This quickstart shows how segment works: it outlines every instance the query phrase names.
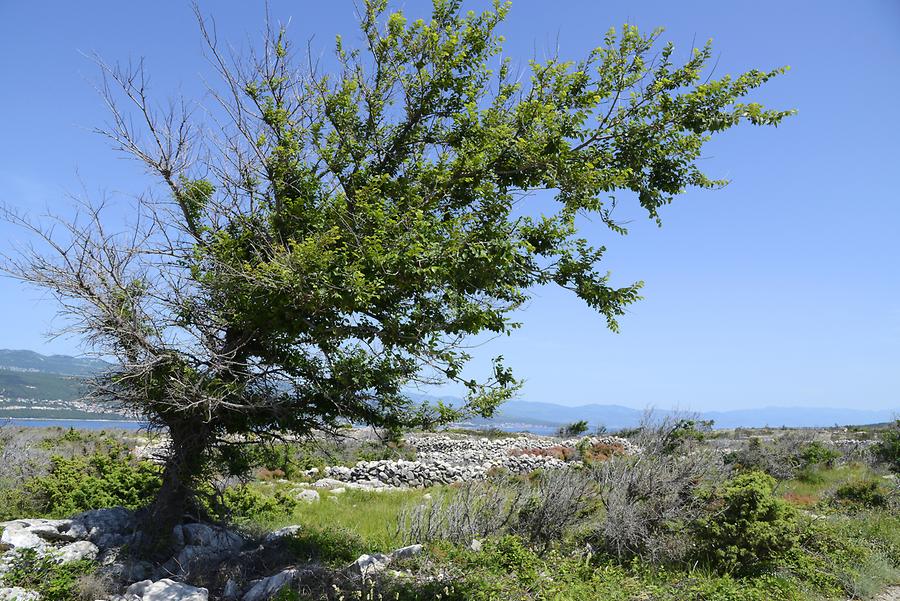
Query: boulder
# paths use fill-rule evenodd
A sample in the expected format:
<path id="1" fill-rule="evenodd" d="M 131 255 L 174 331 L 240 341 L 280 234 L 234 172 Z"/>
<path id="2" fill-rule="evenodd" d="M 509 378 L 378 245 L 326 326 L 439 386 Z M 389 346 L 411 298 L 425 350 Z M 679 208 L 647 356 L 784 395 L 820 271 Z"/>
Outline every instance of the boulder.
<path id="1" fill-rule="evenodd" d="M 67 563 L 85 559 L 92 560 L 96 559 L 99 552 L 99 547 L 88 541 L 78 541 L 66 545 L 58 549 L 59 559 L 60 563 Z"/>
<path id="2" fill-rule="evenodd" d="M 121 507 L 115 507 L 88 511 L 73 517 L 68 533 L 77 539 L 88 539 L 102 549 L 115 546 L 122 546 L 134 532 L 136 525 L 133 512 Z"/>
<path id="3" fill-rule="evenodd" d="M 330 488 L 342 486 L 346 483 L 339 480 L 332 478 L 322 478 L 313 483 L 313 486 L 317 488 Z"/>
<path id="4" fill-rule="evenodd" d="M 26 527 L 6 527 L 0 537 L 0 544 L 6 549 L 30 549 L 43 550 L 47 546 L 46 542 L 36 534 L 27 530 Z"/>
<path id="5" fill-rule="evenodd" d="M 240 548 L 243 544 L 243 538 L 238 534 L 232 531 L 222 528 L 200 523 L 193 523 L 180 526 L 180 538 L 185 545 L 191 545 L 205 547 L 221 550 L 232 550 Z M 175 533 L 176 541 L 179 537 L 179 533 Z"/>
<path id="6" fill-rule="evenodd" d="M 50 522 L 27 527 L 26 530 L 48 541 L 59 541 L 72 542 L 78 539 L 69 532 L 71 525 L 71 521 L 66 520 L 59 524 Z"/>
<path id="7" fill-rule="evenodd" d="M 242 598 L 242 601 L 263 601 L 269 599 L 285 587 L 290 585 L 298 578 L 299 570 L 293 569 L 289 569 L 268 577 L 254 581 L 252 585 Z"/>
<path id="8" fill-rule="evenodd" d="M 377 553 L 372 555 L 365 554 L 360 556 L 358 559 L 345 568 L 345 572 L 352 576 L 359 577 L 364 579 L 384 570 L 390 562 L 392 558 L 383 554 Z"/>
<path id="9" fill-rule="evenodd" d="M 319 493 L 315 490 L 308 489 L 300 491 L 296 496 L 296 500 L 310 503 L 313 502 L 317 502 L 321 499 Z"/>
<path id="10" fill-rule="evenodd" d="M 147 579 L 142 581 L 136 582 L 130 585 L 126 590 L 126 595 L 136 595 L 142 597 L 149 586 L 153 584 L 152 580 Z"/>
<path id="11" fill-rule="evenodd" d="M 419 544 L 415 544 L 397 549 L 390 553 L 390 557 L 393 559 L 406 559 L 421 554 L 424 549 L 423 545 Z"/>
<path id="12" fill-rule="evenodd" d="M 283 538 L 292 536 L 303 529 L 301 525 L 291 525 L 272 532 L 266 535 L 262 542 L 265 544 L 273 544 L 279 541 Z"/>
<path id="13" fill-rule="evenodd" d="M 146 586 L 142 597 L 142 601 L 208 601 L 208 590 L 204 588 L 199 588 L 183 583 L 174 581 L 166 578 L 152 583 Z"/>

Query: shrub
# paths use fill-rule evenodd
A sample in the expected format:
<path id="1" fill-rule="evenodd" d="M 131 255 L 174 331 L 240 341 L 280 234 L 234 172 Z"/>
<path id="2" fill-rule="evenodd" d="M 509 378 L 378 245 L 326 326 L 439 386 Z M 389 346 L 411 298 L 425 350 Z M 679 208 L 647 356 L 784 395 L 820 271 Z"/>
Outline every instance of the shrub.
<path id="1" fill-rule="evenodd" d="M 400 520 L 400 528 L 404 538 L 410 542 L 427 542 L 443 540 L 464 545 L 475 539 L 512 534 L 520 536 L 530 546 L 541 552 L 545 551 L 553 544 L 562 541 L 566 534 L 587 523 L 593 515 L 598 505 L 597 487 L 590 477 L 577 469 L 547 471 L 528 479 L 493 477 L 483 481 L 465 483 L 454 490 L 435 496 L 431 501 L 403 510 Z"/>
<path id="2" fill-rule="evenodd" d="M 836 460 L 843 455 L 836 449 L 829 447 L 818 441 L 814 441 L 805 445 L 800 452 L 800 458 L 804 466 L 810 466 L 823 465 L 828 468 L 832 468 Z"/>
<path id="3" fill-rule="evenodd" d="M 24 490 L 32 497 L 34 505 L 41 514 L 53 516 L 66 516 L 88 510 L 113 506 L 122 506 L 132 509 L 142 506 L 153 498 L 161 484 L 159 467 L 149 462 L 134 460 L 123 446 L 115 443 L 106 451 L 87 456 L 67 458 L 55 456 L 51 459 L 51 466 L 48 475 L 33 478 L 25 483 Z"/>
<path id="4" fill-rule="evenodd" d="M 752 574 L 768 570 L 778 561 L 786 558 L 799 548 L 799 528 L 796 511 L 785 501 L 774 495 L 775 479 L 758 471 L 739 475 L 729 481 L 711 497 L 709 513 L 696 521 L 694 527 L 698 558 L 720 572 L 742 575 Z"/>
<path id="5" fill-rule="evenodd" d="M 880 508 L 888 506 L 888 498 L 884 491 L 877 481 L 869 480 L 861 480 L 846 483 L 837 488 L 834 494 L 834 500 L 839 504 L 848 505 L 863 508 Z"/>
<path id="6" fill-rule="evenodd" d="M 290 514 L 297 508 L 298 501 L 281 490 L 276 490 L 273 495 L 267 495 L 248 485 L 239 485 L 226 488 L 222 494 L 219 507 L 213 509 L 213 513 L 222 519 L 238 522 L 245 522 L 250 520 L 263 522 Z"/>
<path id="7" fill-rule="evenodd" d="M 593 465 L 591 471 L 600 488 L 600 501 L 604 510 L 603 520 L 594 534 L 593 542 L 620 560 L 635 557 L 658 563 L 681 560 L 688 551 L 691 542 L 687 530 L 688 525 L 702 514 L 704 503 L 697 493 L 705 484 L 717 481 L 723 475 L 723 466 L 719 457 L 706 449 L 694 448 L 695 438 L 681 436 L 684 421 L 672 418 L 654 422 L 647 418 L 633 439 L 643 451 L 633 456 L 616 456 L 607 461 Z"/>
<path id="8" fill-rule="evenodd" d="M 697 443 L 701 443 L 706 439 L 714 424 L 714 420 L 703 420 L 684 418 L 673 418 L 661 424 L 665 435 L 662 440 L 663 450 L 668 453 L 678 452 L 686 446 L 692 446 Z"/>
<path id="9" fill-rule="evenodd" d="M 896 473 L 900 473 L 900 420 L 898 420 L 890 427 L 881 433 L 879 442 L 874 447 L 873 452 L 876 458 L 887 465 L 890 470 Z"/>
<path id="10" fill-rule="evenodd" d="M 727 459 L 728 463 L 734 466 L 737 470 L 748 472 L 759 471 L 767 474 L 779 481 L 787 480 L 795 478 L 800 470 L 807 464 L 801 456 L 803 449 L 807 448 L 809 435 L 805 433 L 789 432 L 778 436 L 769 441 L 764 441 L 757 437 L 750 438 L 746 446 L 730 455 Z"/>
<path id="11" fill-rule="evenodd" d="M 589 444 L 579 448 L 582 461 L 589 464 L 607 461 L 612 458 L 627 455 L 624 448 L 621 444 L 597 442 L 591 445 Z"/>
<path id="12" fill-rule="evenodd" d="M 557 431 L 556 436 L 562 438 L 571 438 L 580 436 L 587 432 L 589 428 L 587 420 L 581 420 L 560 427 Z"/>
<path id="13" fill-rule="evenodd" d="M 40 555 L 33 549 L 22 549 L 13 553 L 9 565 L 9 569 L 3 576 L 4 586 L 20 587 L 37 591 L 44 601 L 68 601 L 80 598 L 82 579 L 93 572 L 96 564 L 88 560 L 80 560 L 61 564 L 51 554 Z"/>

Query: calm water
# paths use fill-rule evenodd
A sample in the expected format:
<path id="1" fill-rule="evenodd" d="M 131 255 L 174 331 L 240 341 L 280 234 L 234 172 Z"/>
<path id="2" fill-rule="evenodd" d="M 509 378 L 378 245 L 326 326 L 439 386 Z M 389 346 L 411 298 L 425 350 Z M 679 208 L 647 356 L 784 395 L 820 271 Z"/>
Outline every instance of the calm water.
<path id="1" fill-rule="evenodd" d="M 33 427 L 55 427 L 97 430 L 112 429 L 138 430 L 146 426 L 145 422 L 122 420 L 89 420 L 67 419 L 32 419 L 14 418 L 9 420 L 10 425 Z"/>
<path id="2" fill-rule="evenodd" d="M 123 420 L 90 420 L 68 419 L 35 419 L 13 418 L 8 421 L 11 425 L 31 427 L 54 427 L 96 430 L 111 429 L 121 429 L 133 431 L 146 427 L 146 422 Z M 557 427 L 529 424 L 497 424 L 497 429 L 509 432 L 531 432 L 536 434 L 549 435 L 556 431 Z M 453 424 L 453 426 L 475 428 L 471 423 Z M 0 424 L 5 423 L 6 419 L 0 419 Z M 479 428 L 485 428 L 484 424 L 479 424 Z"/>

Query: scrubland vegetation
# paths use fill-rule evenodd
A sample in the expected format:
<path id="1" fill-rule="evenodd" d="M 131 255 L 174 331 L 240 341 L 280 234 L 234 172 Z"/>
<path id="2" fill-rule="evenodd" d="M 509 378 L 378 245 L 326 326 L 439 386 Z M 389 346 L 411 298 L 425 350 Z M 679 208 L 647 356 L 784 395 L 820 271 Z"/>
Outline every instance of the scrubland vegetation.
<path id="1" fill-rule="evenodd" d="M 857 448 L 831 440 L 852 435 L 839 431 L 721 432 L 687 420 L 663 420 L 626 433 L 642 452 L 632 455 L 598 453 L 585 443 L 564 454 L 570 467 L 516 475 L 498 471 L 481 480 L 417 489 L 320 489 L 317 502 L 303 501 L 295 492 L 310 477 L 309 466 L 347 464 L 370 458 L 413 458 L 416 450 L 400 441 L 328 440 L 262 446 L 253 452 L 253 479 L 217 479 L 204 497 L 211 515 L 248 536 L 260 539 L 284 526 L 296 526 L 270 559 L 271 565 L 306 567 L 310 576 L 278 593 L 279 599 L 822 599 L 871 598 L 889 585 L 900 583 L 900 489 L 896 478 L 899 423 L 864 434 L 879 442 Z M 146 441 L 124 433 L 4 428 L 0 515 L 5 520 L 21 517 L 63 517 L 84 510 L 115 505 L 136 508 L 150 501 L 160 484 L 160 466 L 135 457 L 134 449 Z M 3 579 L 6 586 L 42 583 L 38 588 L 48 599 L 78 599 L 96 593 L 97 577 L 91 561 L 59 566 L 25 553 Z M 421 543 L 424 552 L 391 562 L 390 568 L 361 579 L 346 577 L 346 565 L 361 556 Z M 228 560 L 213 573 L 191 575 L 215 596 Z"/>

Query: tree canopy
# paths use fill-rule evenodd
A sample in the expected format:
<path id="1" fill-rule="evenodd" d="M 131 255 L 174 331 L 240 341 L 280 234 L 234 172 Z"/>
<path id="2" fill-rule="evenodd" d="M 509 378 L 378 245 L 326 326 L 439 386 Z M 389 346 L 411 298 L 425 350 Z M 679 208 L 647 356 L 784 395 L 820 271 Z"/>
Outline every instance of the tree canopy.
<path id="1" fill-rule="evenodd" d="M 362 46 L 354 48 L 337 38 L 334 68 L 326 68 L 295 50 L 284 29 L 268 28 L 261 48 L 238 57 L 224 50 L 209 22 L 198 14 L 201 31 L 222 83 L 210 89 L 216 106 L 203 113 L 184 100 L 159 110 L 150 100 L 143 68 L 103 66 L 103 94 L 113 117 L 105 133 L 117 147 L 141 161 L 168 192 L 142 197 L 134 230 L 110 234 L 101 206 L 87 204 L 78 220 L 61 219 L 62 228 L 8 214 L 45 237 L 50 249 L 15 259 L 6 269 L 54 292 L 87 346 L 119 362 L 95 384 L 98 398 L 128 405 L 168 429 L 173 443 L 157 511 L 176 516 L 186 508 L 192 486 L 213 452 L 228 453 L 239 435 L 301 434 L 350 422 L 397 428 L 452 419 L 462 410 L 487 416 L 516 390 L 517 380 L 498 356 L 486 381 L 468 377 L 466 342 L 485 333 L 506 334 L 518 326 L 512 315 L 540 285 L 561 285 L 596 310 L 614 331 L 625 308 L 639 298 L 640 282 L 617 288 L 599 267 L 605 248 L 579 234 L 577 217 L 591 215 L 617 234 L 627 233 L 611 212 L 618 198 L 635 199 L 651 219 L 659 220 L 659 209 L 688 188 L 715 188 L 726 183 L 703 173 L 696 162 L 711 135 L 739 124 L 776 125 L 790 113 L 742 100 L 785 68 L 712 78 L 707 72 L 712 47 L 695 48 L 687 61 L 675 63 L 673 44 L 660 45 L 661 30 L 644 35 L 631 25 L 607 32 L 597 47 L 580 60 L 531 61 L 521 70 L 501 54 L 503 38 L 498 32 L 510 4 L 495 3 L 490 11 L 462 13 L 459 0 L 434 0 L 431 18 L 411 21 L 381 0 L 366 0 L 360 21 Z M 411 384 L 461 382 L 470 391 L 466 408 L 424 407 L 406 396 Z M 550 210 L 521 210 L 535 190 L 548 190 L 555 200 Z"/>

